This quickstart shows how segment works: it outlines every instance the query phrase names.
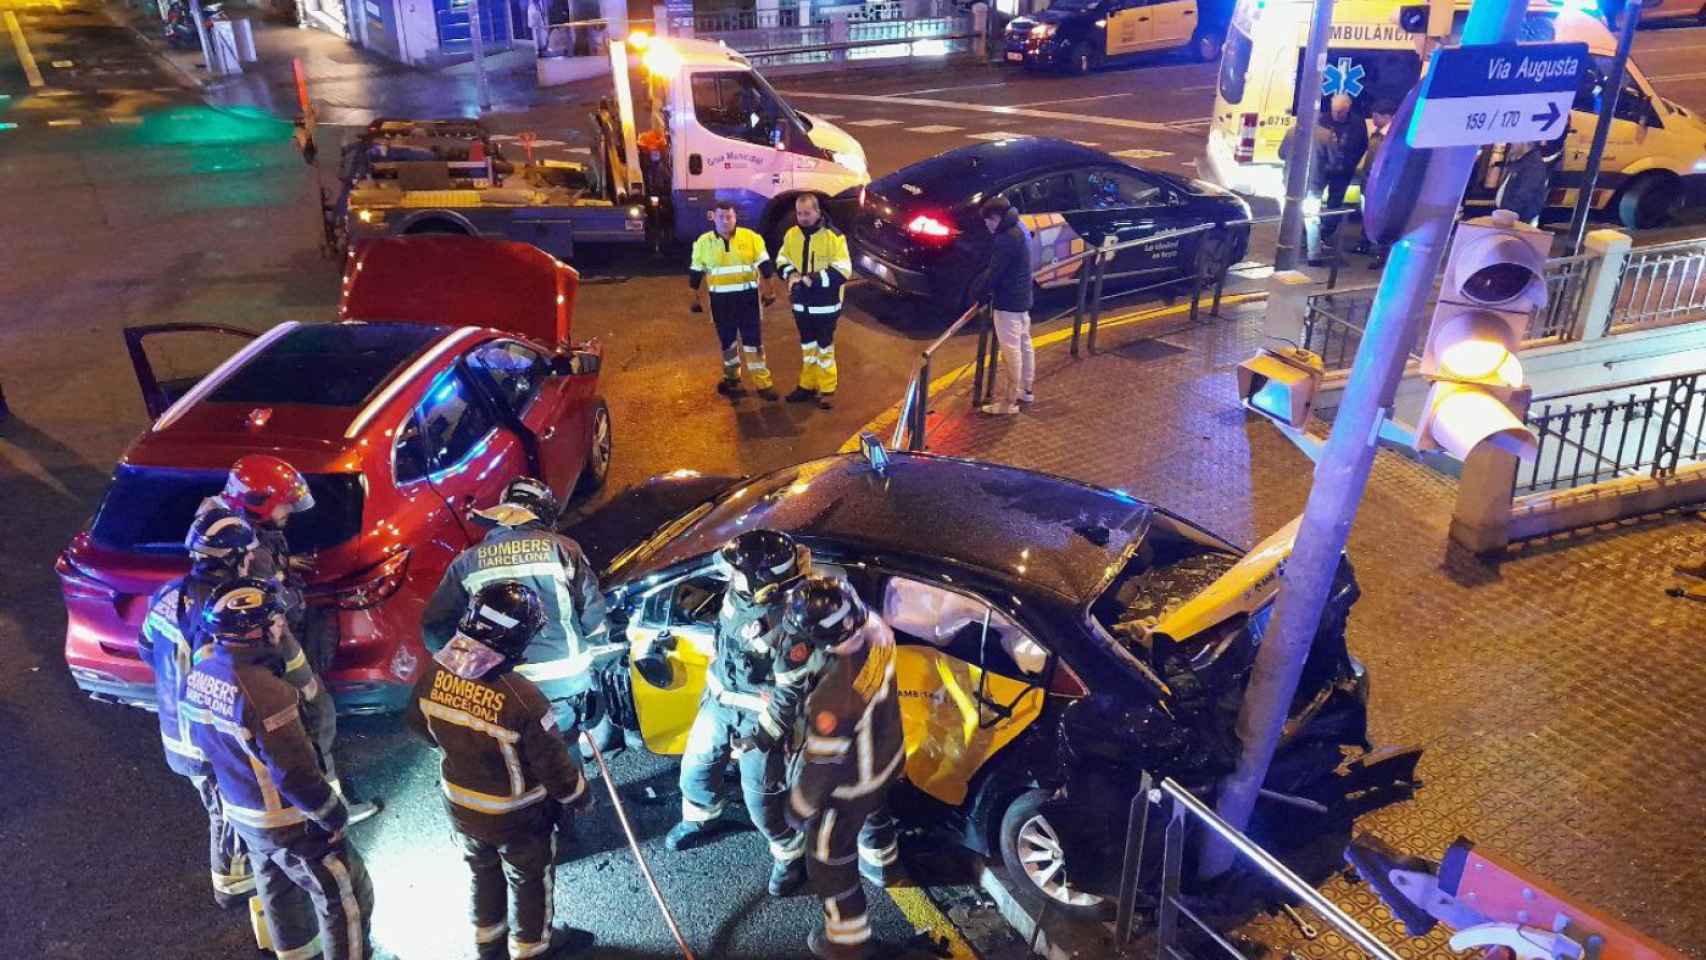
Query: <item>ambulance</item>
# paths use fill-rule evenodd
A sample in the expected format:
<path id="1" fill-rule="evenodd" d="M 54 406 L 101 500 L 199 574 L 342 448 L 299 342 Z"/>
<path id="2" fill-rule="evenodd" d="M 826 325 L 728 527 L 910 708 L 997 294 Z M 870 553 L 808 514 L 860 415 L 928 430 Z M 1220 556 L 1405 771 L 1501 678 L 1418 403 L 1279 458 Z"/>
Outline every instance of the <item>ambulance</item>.
<path id="1" fill-rule="evenodd" d="M 1218 74 L 1216 101 L 1204 156 L 1198 162 L 1204 178 L 1244 194 L 1277 199 L 1284 193 L 1280 144 L 1295 119 L 1296 90 L 1312 7 L 1308 0 L 1239 0 L 1229 27 Z M 1661 225 L 1683 205 L 1706 202 L 1706 125 L 1693 111 L 1657 95 L 1636 61 L 1630 60 L 1610 133 L 1593 204 L 1595 211 L 1633 229 Z M 1420 79 L 1423 61 L 1425 9 L 1386 0 L 1340 0 L 1335 6 L 1323 82 L 1324 92 L 1350 94 L 1365 116 L 1378 103 L 1399 104 Z M 1592 60 L 1572 109 L 1561 170 L 1554 176 L 1549 205 L 1562 208 L 1574 205 L 1593 136 L 1604 77 L 1609 71 L 1616 41 L 1600 20 L 1583 10 L 1542 2 L 1531 5 L 1518 35 L 1521 41 L 1587 42 Z M 1483 155 L 1470 189 L 1469 202 L 1490 202 L 1498 181 L 1500 146 Z M 1460 30 L 1468 5 L 1461 3 L 1453 31 Z"/>

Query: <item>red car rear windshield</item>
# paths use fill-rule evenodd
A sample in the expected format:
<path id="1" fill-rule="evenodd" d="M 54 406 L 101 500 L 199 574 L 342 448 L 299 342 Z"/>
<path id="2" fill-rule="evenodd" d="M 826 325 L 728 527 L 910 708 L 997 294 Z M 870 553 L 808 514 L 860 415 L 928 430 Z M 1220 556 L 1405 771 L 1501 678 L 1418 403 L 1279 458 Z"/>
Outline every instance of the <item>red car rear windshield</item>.
<path id="1" fill-rule="evenodd" d="M 201 500 L 219 492 L 226 480 L 226 471 L 186 470 L 120 465 L 97 512 L 91 532 L 96 544 L 116 550 L 150 554 L 184 552 L 183 541 Z M 295 515 L 285 529 L 292 551 L 298 553 L 328 548 L 347 541 L 360 531 L 364 496 L 363 480 L 359 474 L 310 474 L 305 476 L 315 503 L 314 509 Z"/>

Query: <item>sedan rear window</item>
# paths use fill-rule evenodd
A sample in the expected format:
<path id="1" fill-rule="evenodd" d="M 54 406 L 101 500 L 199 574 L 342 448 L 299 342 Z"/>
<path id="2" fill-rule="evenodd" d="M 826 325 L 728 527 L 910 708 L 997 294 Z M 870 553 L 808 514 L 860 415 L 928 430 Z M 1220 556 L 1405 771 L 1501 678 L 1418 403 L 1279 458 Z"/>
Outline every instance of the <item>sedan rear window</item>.
<path id="1" fill-rule="evenodd" d="M 305 325 L 279 338 L 228 377 L 207 399 L 211 402 L 253 405 L 304 404 L 340 407 L 357 407 L 390 378 L 393 372 L 442 335 L 444 328 L 404 323 L 343 323 Z"/>
<path id="2" fill-rule="evenodd" d="M 226 471 L 188 470 L 120 465 L 97 512 L 91 533 L 94 540 L 103 547 L 138 553 L 169 554 L 184 552 L 183 541 L 201 501 L 219 492 L 226 480 Z M 305 477 L 315 502 L 314 509 L 294 516 L 285 530 L 292 552 L 308 552 L 332 547 L 353 538 L 360 530 L 365 488 L 360 474 L 310 474 Z"/>

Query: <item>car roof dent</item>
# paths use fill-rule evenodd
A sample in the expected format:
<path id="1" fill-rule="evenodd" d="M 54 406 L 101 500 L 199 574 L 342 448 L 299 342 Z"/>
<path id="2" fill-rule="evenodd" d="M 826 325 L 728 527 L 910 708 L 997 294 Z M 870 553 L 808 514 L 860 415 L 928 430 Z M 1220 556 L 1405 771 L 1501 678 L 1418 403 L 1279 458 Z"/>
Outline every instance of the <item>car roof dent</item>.
<path id="1" fill-rule="evenodd" d="M 159 432 L 168 428 L 204 397 L 223 383 L 230 375 L 271 344 L 299 326 L 300 321 L 287 321 L 274 327 L 257 337 L 224 361 L 174 402 L 151 426 L 150 432 Z"/>
<path id="2" fill-rule="evenodd" d="M 1207 587 L 1161 619 L 1153 631 L 1177 639 L 1188 638 L 1237 614 L 1252 615 L 1277 594 L 1284 572 L 1284 565 L 1292 551 L 1301 521 L 1300 515 L 1264 540 Z"/>
<path id="3" fill-rule="evenodd" d="M 347 440 L 356 438 L 386 406 L 407 386 L 415 381 L 422 372 L 437 364 L 441 357 L 457 345 L 482 332 L 481 328 L 463 327 L 454 330 L 433 346 L 425 351 L 400 373 L 394 376 L 384 389 L 365 405 L 346 430 L 343 437 Z"/>

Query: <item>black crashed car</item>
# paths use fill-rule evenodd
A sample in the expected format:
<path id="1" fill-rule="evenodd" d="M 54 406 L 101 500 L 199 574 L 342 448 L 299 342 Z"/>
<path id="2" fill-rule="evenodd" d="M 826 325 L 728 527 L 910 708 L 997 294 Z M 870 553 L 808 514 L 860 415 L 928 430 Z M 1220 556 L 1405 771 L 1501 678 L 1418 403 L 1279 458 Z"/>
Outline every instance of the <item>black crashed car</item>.
<path id="1" fill-rule="evenodd" d="M 1245 255 L 1249 240 L 1249 206 L 1234 194 L 1206 182 L 1136 167 L 1108 154 L 1061 139 L 1024 137 L 976 144 L 939 154 L 876 180 L 866 188 L 849 232 L 855 270 L 891 291 L 928 300 L 940 313 L 956 315 L 969 305 L 968 292 L 974 276 L 986 265 L 991 238 L 977 210 L 986 199 L 1000 193 L 1011 201 L 1030 235 L 1036 283 L 1043 289 L 1075 285 L 1086 262 L 1069 259 L 1109 238 L 1121 243 L 1207 223 L 1217 228 L 1122 250 L 1107 270 L 1106 282 L 1113 285 L 1157 282 L 1202 274 L 1216 278 Z"/>
<path id="2" fill-rule="evenodd" d="M 1184 48 L 1199 62 L 1211 62 L 1219 58 L 1233 7 L 1231 0 L 1058 0 L 1042 11 L 1011 20 L 1004 29 L 1004 59 L 1030 67 L 1058 67 L 1079 74 L 1133 57 Z"/>
<path id="3" fill-rule="evenodd" d="M 1237 705 L 1276 595 L 1291 526 L 1247 553 L 1176 515 L 1121 492 L 1007 466 L 921 454 L 865 452 L 814 460 L 754 479 L 729 480 L 678 473 L 635 487 L 570 531 L 603 569 L 607 597 L 631 644 L 631 664 L 600 679 L 614 718 L 659 754 L 680 754 L 699 701 L 722 589 L 712 552 L 741 531 L 767 527 L 789 532 L 810 548 L 816 570 L 846 578 L 895 632 L 897 680 L 907 738 L 906 774 L 893 805 L 910 822 L 948 828 L 975 852 L 1001 857 L 1028 897 L 1072 913 L 1101 913 L 1115 888 L 1126 814 L 1144 770 L 1172 777 L 1208 798 L 1235 760 Z M 1343 761 L 1366 752 L 1366 678 L 1344 642 L 1346 618 L 1359 593 L 1349 564 L 1344 562 L 1306 668 L 1268 788 L 1316 797 Z"/>

